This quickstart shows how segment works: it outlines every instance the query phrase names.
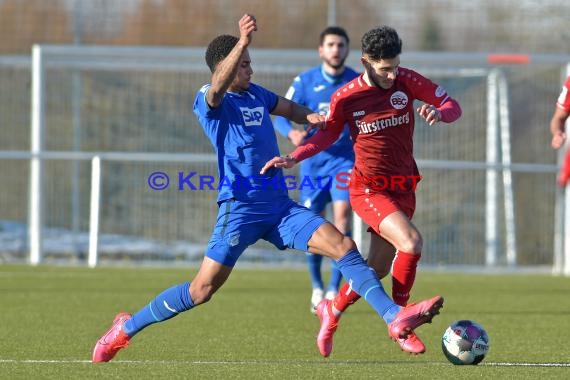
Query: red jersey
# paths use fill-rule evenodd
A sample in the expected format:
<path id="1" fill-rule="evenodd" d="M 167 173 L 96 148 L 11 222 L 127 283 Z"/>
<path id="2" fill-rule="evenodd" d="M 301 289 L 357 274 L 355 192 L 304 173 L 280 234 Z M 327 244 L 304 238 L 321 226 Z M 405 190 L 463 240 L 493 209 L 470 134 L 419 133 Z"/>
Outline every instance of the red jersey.
<path id="1" fill-rule="evenodd" d="M 557 107 L 558 107 L 568 112 L 570 112 L 570 76 L 568 76 L 562 88 L 562 90 L 558 98 L 556 103 Z"/>
<path id="2" fill-rule="evenodd" d="M 297 148 L 292 154 L 298 161 L 315 154 L 328 144 L 330 140 L 335 141 L 345 125 L 349 126 L 355 150 L 355 162 L 351 180 L 351 191 L 372 187 L 367 185 L 358 187 L 357 182 L 363 184 L 368 178 L 371 184 L 377 183 L 369 191 L 381 189 L 402 192 L 413 191 L 419 179 L 419 172 L 413 155 L 414 103 L 416 99 L 435 106 L 442 112 L 442 122 L 452 122 L 460 116 L 461 110 L 456 101 L 449 97 L 444 89 L 413 70 L 400 67 L 392 88 L 386 90 L 366 83 L 361 75 L 339 89 L 331 98 L 330 110 L 326 120 L 326 129 L 316 134 L 303 145 Z M 396 178 L 398 186 L 390 186 Z"/>

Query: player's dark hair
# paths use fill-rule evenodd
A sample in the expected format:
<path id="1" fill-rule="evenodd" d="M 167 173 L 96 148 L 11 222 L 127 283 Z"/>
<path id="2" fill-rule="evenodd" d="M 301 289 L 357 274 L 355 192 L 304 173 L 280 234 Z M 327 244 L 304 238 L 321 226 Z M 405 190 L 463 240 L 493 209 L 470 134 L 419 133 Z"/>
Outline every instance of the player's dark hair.
<path id="1" fill-rule="evenodd" d="M 362 53 L 368 55 L 372 60 L 391 59 L 401 54 L 402 50 L 402 42 L 395 29 L 387 26 L 381 26 L 365 33 L 363 36 L 361 41 L 362 45 Z"/>
<path id="2" fill-rule="evenodd" d="M 320 33 L 320 45 L 322 45 L 326 36 L 329 35 L 337 35 L 341 37 L 345 38 L 347 45 L 348 45 L 350 41 L 347 33 L 344 28 L 337 26 L 330 26 L 326 28 Z"/>
<path id="3" fill-rule="evenodd" d="M 207 64 L 209 68 L 212 73 L 214 72 L 217 65 L 229 55 L 233 48 L 238 44 L 239 38 L 229 35 L 220 35 L 212 40 L 209 44 L 206 51 L 205 55 L 205 59 Z"/>

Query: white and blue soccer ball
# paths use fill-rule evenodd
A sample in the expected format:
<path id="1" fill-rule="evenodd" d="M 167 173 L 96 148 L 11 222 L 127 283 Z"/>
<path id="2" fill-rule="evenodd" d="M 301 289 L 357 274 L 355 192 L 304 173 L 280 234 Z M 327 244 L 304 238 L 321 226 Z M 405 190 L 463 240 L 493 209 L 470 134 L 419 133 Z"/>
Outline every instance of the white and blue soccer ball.
<path id="1" fill-rule="evenodd" d="M 489 350 L 489 338 L 487 333 L 483 327 L 475 321 L 469 320 L 460 320 L 452 323 L 446 330 L 442 337 L 442 350 L 446 358 L 452 363 L 456 365 L 475 365 L 481 362 L 485 357 Z"/>

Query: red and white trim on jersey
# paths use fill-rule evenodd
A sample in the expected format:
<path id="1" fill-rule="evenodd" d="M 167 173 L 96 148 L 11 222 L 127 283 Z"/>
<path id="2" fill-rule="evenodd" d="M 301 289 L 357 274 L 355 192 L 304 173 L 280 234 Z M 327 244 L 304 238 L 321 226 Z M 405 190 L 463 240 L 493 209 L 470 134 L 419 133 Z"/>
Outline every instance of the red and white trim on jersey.
<path id="1" fill-rule="evenodd" d="M 557 100 L 556 105 L 558 107 L 568 112 L 570 112 L 570 76 L 568 76 L 562 88 L 562 90 Z"/>
<path id="2" fill-rule="evenodd" d="M 415 71 L 400 67 L 394 84 L 389 90 L 368 85 L 361 75 L 342 87 L 332 96 L 330 109 L 326 121 L 326 129 L 317 133 L 303 145 L 297 148 L 291 155 L 298 160 L 302 160 L 326 148 L 333 143 L 346 125 L 349 127 L 354 146 L 356 162 L 352 174 L 355 179 L 382 177 L 389 178 L 396 176 L 410 178 L 418 177 L 419 173 L 413 154 L 414 110 L 413 103 L 416 99 L 437 107 L 441 113 L 443 122 L 454 122 L 461 114 L 461 109 L 458 103 L 440 86 Z M 406 182 L 403 192 L 414 192 L 416 183 Z"/>

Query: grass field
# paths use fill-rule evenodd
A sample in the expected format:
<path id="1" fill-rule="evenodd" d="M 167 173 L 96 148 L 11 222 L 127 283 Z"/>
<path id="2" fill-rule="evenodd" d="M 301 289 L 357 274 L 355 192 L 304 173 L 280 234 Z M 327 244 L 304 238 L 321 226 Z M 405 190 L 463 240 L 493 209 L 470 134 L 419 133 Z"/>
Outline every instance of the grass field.
<path id="1" fill-rule="evenodd" d="M 137 310 L 166 287 L 190 279 L 196 269 L 102 268 L 39 267 L 0 265 L 0 379 L 84 379 L 107 378 L 135 379 L 158 378 L 187 379 L 361 379 L 406 378 L 437 379 L 501 378 L 516 379 L 570 379 L 570 350 L 568 346 L 570 319 L 570 279 L 536 275 L 483 275 L 419 272 L 413 298 L 418 299 L 440 294 L 446 298 L 444 309 L 432 324 L 420 327 L 417 331 L 428 347 L 425 355 L 413 356 L 404 353 L 388 339 L 385 324 L 364 301 L 360 301 L 345 314 L 336 335 L 333 353 L 329 359 L 321 358 L 314 342 L 319 322 L 308 310 L 309 278 L 305 270 L 259 269 L 236 269 L 229 281 L 210 302 L 164 323 L 151 326 L 132 340 L 130 346 L 120 352 L 113 362 L 95 365 L 89 363 L 94 342 L 108 327 L 116 312 Z M 447 325 L 455 319 L 475 319 L 486 328 L 490 336 L 490 352 L 480 366 L 455 366 L 447 362 L 440 350 L 440 339 Z"/>

